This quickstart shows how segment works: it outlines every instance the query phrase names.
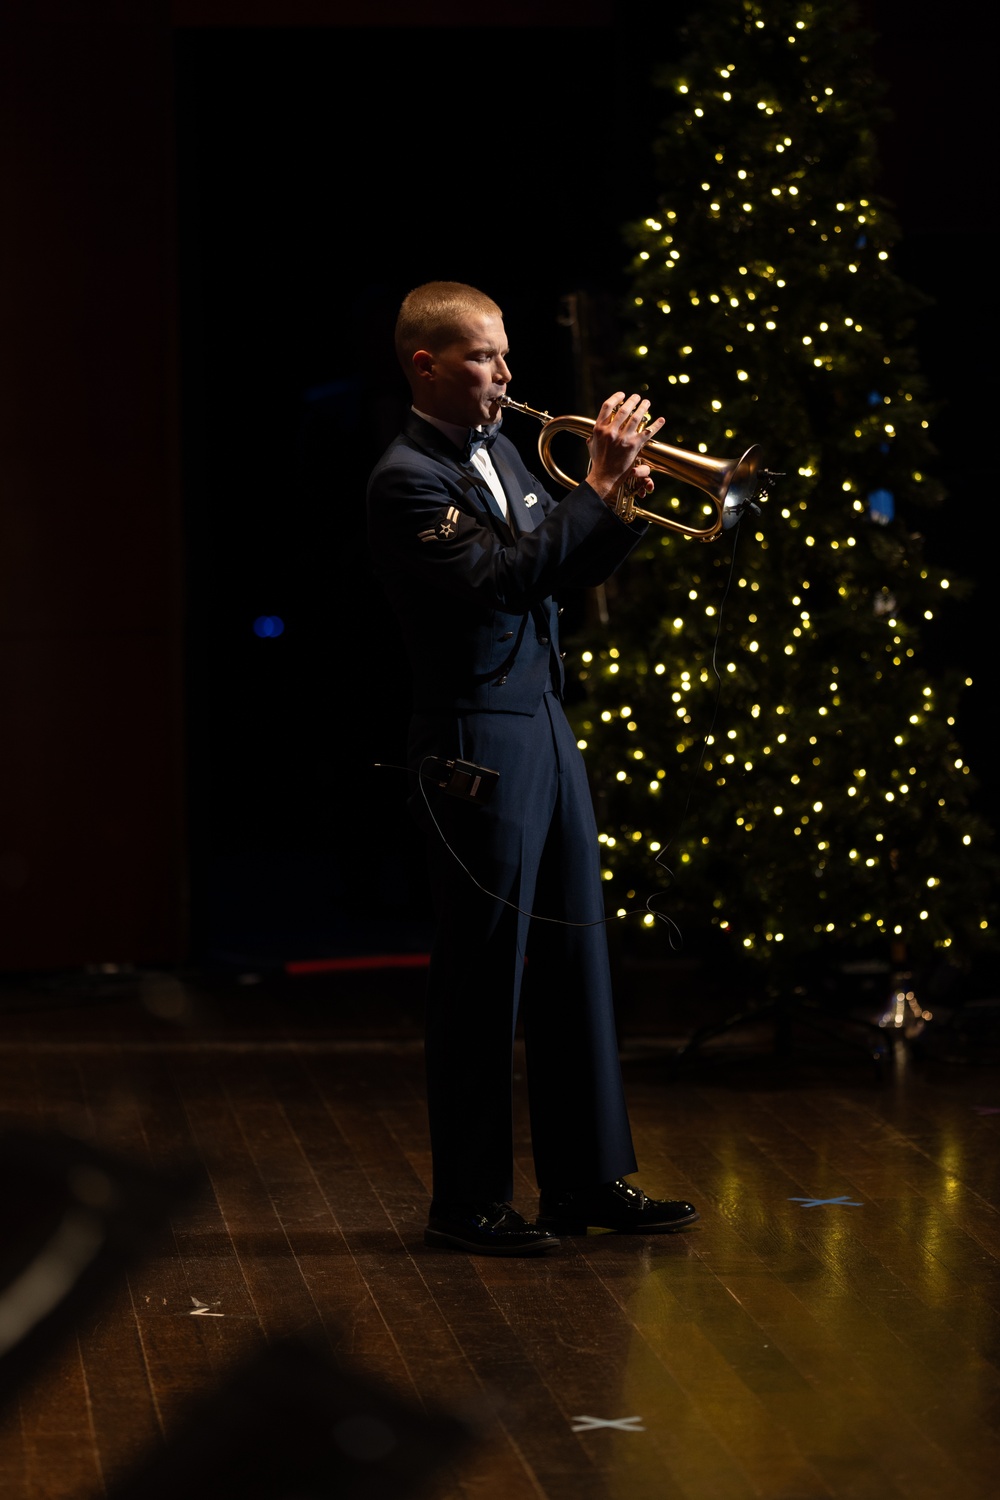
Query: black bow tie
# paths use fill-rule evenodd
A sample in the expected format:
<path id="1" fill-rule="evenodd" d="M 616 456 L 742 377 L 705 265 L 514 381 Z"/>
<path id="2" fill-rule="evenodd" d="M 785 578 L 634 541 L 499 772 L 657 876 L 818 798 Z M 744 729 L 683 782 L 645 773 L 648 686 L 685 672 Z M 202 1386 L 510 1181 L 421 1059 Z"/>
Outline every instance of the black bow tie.
<path id="1" fill-rule="evenodd" d="M 491 425 L 481 428 L 475 428 L 470 430 L 463 452 L 463 461 L 468 462 L 476 451 L 481 448 L 489 449 L 493 444 L 499 431 L 501 423 L 499 420 Z"/>

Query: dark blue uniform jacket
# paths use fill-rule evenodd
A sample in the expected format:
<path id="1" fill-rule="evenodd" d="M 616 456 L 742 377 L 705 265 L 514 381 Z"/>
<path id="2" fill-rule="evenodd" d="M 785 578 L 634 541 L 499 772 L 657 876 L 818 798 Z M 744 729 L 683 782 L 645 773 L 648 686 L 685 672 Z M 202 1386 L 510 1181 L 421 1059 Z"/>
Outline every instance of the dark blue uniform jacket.
<path id="1" fill-rule="evenodd" d="M 557 502 L 524 465 L 515 447 L 500 434 L 490 453 L 509 499 L 510 523 L 506 522 L 483 477 L 436 428 L 411 413 L 404 428 L 372 471 L 368 491 L 369 541 L 375 568 L 400 619 L 412 670 L 415 713 L 486 711 L 533 715 L 547 689 L 562 697 L 564 678 L 559 646 L 557 590 L 599 585 L 622 563 L 647 528 L 644 522 L 624 524 L 585 482 Z"/>

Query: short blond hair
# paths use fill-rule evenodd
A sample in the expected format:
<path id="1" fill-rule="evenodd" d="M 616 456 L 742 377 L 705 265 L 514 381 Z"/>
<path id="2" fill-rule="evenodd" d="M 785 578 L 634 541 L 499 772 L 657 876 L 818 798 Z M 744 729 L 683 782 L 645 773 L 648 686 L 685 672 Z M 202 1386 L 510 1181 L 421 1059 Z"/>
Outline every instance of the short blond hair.
<path id="1" fill-rule="evenodd" d="M 467 284 L 449 281 L 437 281 L 424 284 L 414 289 L 405 297 L 398 314 L 395 331 L 396 352 L 405 373 L 410 375 L 413 356 L 418 349 L 425 349 L 436 354 L 460 337 L 463 325 L 471 315 L 502 318 L 502 312 L 498 305 L 484 293 Z"/>

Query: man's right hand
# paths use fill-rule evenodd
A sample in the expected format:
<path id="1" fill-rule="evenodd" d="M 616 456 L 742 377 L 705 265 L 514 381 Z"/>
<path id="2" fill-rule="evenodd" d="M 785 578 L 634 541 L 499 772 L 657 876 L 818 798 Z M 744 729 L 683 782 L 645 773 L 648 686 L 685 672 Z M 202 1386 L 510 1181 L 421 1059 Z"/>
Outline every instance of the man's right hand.
<path id="1" fill-rule="evenodd" d="M 617 487 L 630 470 L 634 469 L 636 480 L 645 481 L 645 493 L 650 494 L 653 489 L 649 466 L 636 462 L 643 446 L 660 432 L 665 420 L 661 417 L 646 425 L 641 425 L 649 410 L 649 401 L 634 394 L 627 396 L 619 390 L 603 403 L 588 441 L 592 461 L 586 482 L 607 503 L 612 504 Z"/>

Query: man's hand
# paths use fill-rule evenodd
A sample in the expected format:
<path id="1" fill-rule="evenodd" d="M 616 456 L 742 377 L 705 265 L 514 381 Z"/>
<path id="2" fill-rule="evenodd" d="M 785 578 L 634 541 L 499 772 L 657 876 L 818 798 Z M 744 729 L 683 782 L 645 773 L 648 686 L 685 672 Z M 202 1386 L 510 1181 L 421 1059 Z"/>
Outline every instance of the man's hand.
<path id="1" fill-rule="evenodd" d="M 645 426 L 640 426 L 649 410 L 649 401 L 634 394 L 627 396 L 620 390 L 608 398 L 602 406 L 589 439 L 591 466 L 586 482 L 603 499 L 611 505 L 617 485 L 632 470 L 638 483 L 636 492 L 650 494 L 654 488 L 649 466 L 635 463 L 642 447 L 660 431 L 665 419 L 661 417 Z"/>

